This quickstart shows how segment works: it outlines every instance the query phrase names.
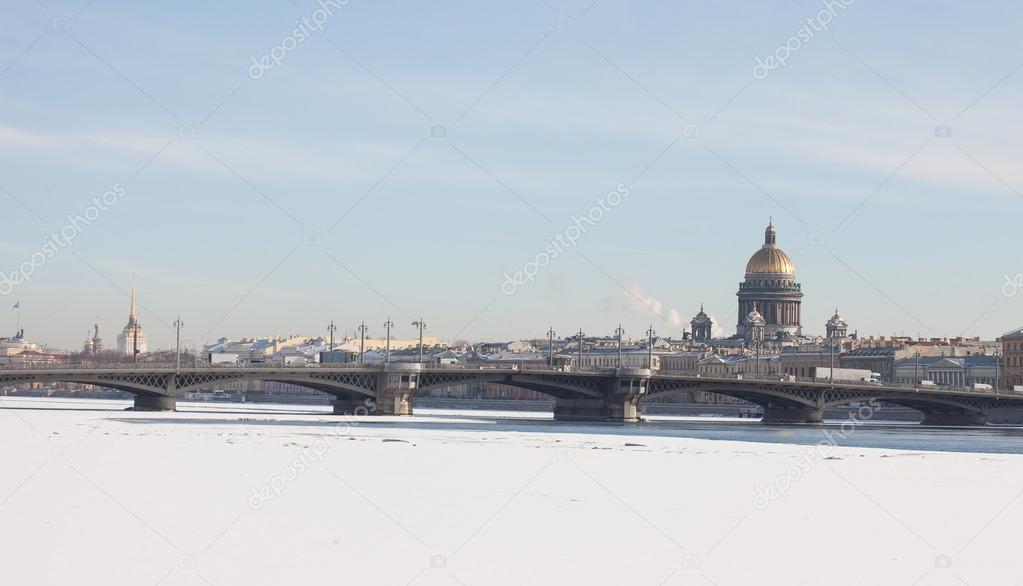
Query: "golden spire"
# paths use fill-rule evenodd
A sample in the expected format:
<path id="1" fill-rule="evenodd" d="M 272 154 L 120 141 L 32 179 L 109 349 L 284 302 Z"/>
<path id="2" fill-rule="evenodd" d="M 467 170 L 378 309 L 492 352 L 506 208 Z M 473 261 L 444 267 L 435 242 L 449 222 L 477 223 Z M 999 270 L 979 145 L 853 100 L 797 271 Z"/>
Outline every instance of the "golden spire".
<path id="1" fill-rule="evenodd" d="M 131 301 L 130 308 L 129 321 L 133 322 L 137 319 L 136 310 L 135 282 L 134 284 L 135 277 L 133 273 L 131 292 Z"/>

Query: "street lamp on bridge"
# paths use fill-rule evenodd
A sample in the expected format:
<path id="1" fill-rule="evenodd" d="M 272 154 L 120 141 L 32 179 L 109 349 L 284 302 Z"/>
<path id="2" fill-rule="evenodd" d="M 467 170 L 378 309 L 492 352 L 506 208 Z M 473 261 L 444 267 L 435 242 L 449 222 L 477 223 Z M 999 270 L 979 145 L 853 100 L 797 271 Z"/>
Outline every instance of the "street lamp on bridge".
<path id="1" fill-rule="evenodd" d="M 578 333 L 578 363 L 577 367 L 581 369 L 582 365 L 583 345 L 583 340 L 585 335 L 581 327 Z"/>
<path id="2" fill-rule="evenodd" d="M 652 360 L 653 342 L 653 338 L 656 334 L 656 333 L 651 324 L 649 328 L 646 332 L 648 336 L 648 353 L 647 368 L 652 370 Z"/>
<path id="3" fill-rule="evenodd" d="M 620 370 L 622 367 L 622 358 L 623 354 L 622 349 L 622 337 L 624 333 L 624 329 L 622 327 L 620 323 L 618 327 L 615 331 L 617 338 L 618 361 L 617 366 Z"/>
<path id="4" fill-rule="evenodd" d="M 419 333 L 418 347 L 419 351 L 419 363 L 422 364 L 423 362 L 423 331 L 426 325 L 421 316 L 418 321 L 413 321 L 411 325 L 415 327 L 418 327 Z"/>
<path id="5" fill-rule="evenodd" d="M 133 363 L 137 366 L 139 359 L 140 352 L 139 343 L 139 325 L 137 320 L 134 325 L 133 336 Z"/>
<path id="6" fill-rule="evenodd" d="M 364 355 L 365 335 L 367 331 L 367 327 L 363 321 L 357 329 L 360 333 L 360 347 L 359 362 L 364 364 Z"/>
<path id="7" fill-rule="evenodd" d="M 831 388 L 834 391 L 834 380 L 835 358 L 835 344 L 837 336 L 837 331 L 832 331 L 829 342 L 831 366 L 830 365 L 829 376 Z M 837 315 L 837 309 L 836 312 Z"/>
<path id="8" fill-rule="evenodd" d="M 337 328 L 333 320 L 332 320 L 327 328 L 330 337 L 329 344 L 329 348 L 330 352 L 334 352 L 334 335 L 337 330 Z"/>
<path id="9" fill-rule="evenodd" d="M 549 351 L 549 366 L 553 368 L 554 364 L 553 359 L 553 339 L 556 333 L 552 325 L 547 333 L 549 343 L 548 347 Z"/>
<path id="10" fill-rule="evenodd" d="M 391 330 L 394 326 L 394 325 L 389 316 L 383 325 L 386 330 L 386 336 L 385 355 L 384 362 L 385 364 L 389 363 L 390 347 Z"/>
<path id="11" fill-rule="evenodd" d="M 175 371 L 178 372 L 180 371 L 180 346 L 181 342 L 180 337 L 180 331 L 183 326 L 184 325 L 179 316 L 172 324 L 176 331 L 175 367 Z"/>

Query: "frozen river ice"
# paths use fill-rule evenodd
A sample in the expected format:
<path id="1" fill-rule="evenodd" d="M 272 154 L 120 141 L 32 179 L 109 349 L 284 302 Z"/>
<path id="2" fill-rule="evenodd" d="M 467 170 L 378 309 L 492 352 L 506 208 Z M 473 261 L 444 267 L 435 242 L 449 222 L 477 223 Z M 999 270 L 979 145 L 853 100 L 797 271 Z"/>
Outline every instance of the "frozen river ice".
<path id="1" fill-rule="evenodd" d="M 1022 570 L 1016 537 L 1023 517 L 1023 438 L 1015 427 L 949 431 L 886 425 L 864 426 L 828 445 L 828 428 L 760 426 L 754 423 L 667 418 L 639 425 L 566 424 L 549 421 L 549 414 L 421 411 L 413 418 L 339 417 L 307 407 L 181 404 L 179 413 L 126 413 L 127 402 L 0 398 L 0 584 L 212 585 L 305 584 L 669 584 L 1015 584 Z"/>

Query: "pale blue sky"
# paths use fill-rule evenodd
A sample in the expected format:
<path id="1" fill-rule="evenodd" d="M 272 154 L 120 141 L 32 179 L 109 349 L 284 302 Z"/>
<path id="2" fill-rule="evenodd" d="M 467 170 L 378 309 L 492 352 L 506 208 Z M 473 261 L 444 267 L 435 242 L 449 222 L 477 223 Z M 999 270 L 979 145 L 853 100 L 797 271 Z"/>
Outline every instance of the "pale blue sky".
<path id="1" fill-rule="evenodd" d="M 131 274 L 136 271 L 143 324 L 158 348 L 173 341 L 169 325 L 180 312 L 188 340 L 298 332 L 319 335 L 332 318 L 344 329 L 365 320 L 375 336 L 389 313 L 400 336 L 412 337 L 411 318 L 423 315 L 433 335 L 484 340 L 543 335 L 550 323 L 561 333 L 608 334 L 622 320 L 629 335 L 641 336 L 651 318 L 660 334 L 679 334 L 669 323 L 675 309 L 687 323 L 702 301 L 728 332 L 734 331 L 735 291 L 769 216 L 775 217 L 781 246 L 793 256 L 804 291 L 804 329 L 818 333 L 836 305 L 860 334 L 996 335 L 1022 323 L 1023 295 L 1003 296 L 1004 276 L 1023 272 L 1019 251 L 1023 182 L 1020 95 L 1023 88 L 1023 10 L 1016 2 L 855 2 L 765 79 L 753 79 L 753 65 L 790 39 L 821 2 L 625 2 L 618 0 L 483 2 L 350 2 L 258 79 L 249 78 L 250 58 L 268 53 L 319 7 L 314 1 L 135 3 L 110 0 L 11 0 L 0 6 L 0 185 L 6 223 L 0 237 L 0 268 L 8 274 L 39 250 L 46 235 L 118 182 L 127 195 L 6 297 L 8 307 L 21 298 L 29 337 L 60 347 L 77 347 L 97 314 L 108 343 L 125 323 Z M 518 270 L 599 197 L 624 182 L 633 194 L 513 296 L 501 294 L 502 273 Z M 638 295 L 659 299 L 664 320 L 637 311 Z M 196 128 L 196 138 L 177 138 L 182 124 Z M 1 330 L 13 334 L 15 314 L 8 312 Z M 823 233 L 826 246 L 808 245 L 814 232 Z M 950 126 L 952 137 L 935 137 L 938 124 Z M 437 124 L 446 127 L 446 137 L 429 136 Z"/>

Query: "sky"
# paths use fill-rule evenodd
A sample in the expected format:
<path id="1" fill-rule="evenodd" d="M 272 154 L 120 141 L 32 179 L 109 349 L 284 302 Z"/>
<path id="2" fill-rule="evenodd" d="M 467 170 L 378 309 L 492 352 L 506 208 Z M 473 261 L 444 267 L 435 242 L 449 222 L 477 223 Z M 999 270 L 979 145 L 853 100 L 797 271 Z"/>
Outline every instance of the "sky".
<path id="1" fill-rule="evenodd" d="M 642 337 L 651 323 L 659 335 L 678 336 L 703 303 L 725 334 L 734 332 L 737 284 L 771 217 L 803 287 L 803 331 L 820 334 L 836 306 L 859 335 L 994 336 L 1023 324 L 1023 262 L 1019 254 L 1023 192 L 1021 91 L 1023 87 L 1023 7 L 1013 2 L 970 3 L 930 1 L 627 2 L 616 0 L 480 2 L 306 1 L 132 3 L 113 0 L 10 0 L 0 4 L 0 199 L 6 222 L 0 233 L 0 303 L 19 303 L 27 338 L 56 347 L 78 348 L 96 319 L 109 345 L 126 321 L 133 273 L 150 348 L 169 348 L 180 315 L 186 346 L 226 337 L 324 333 L 332 319 L 343 335 L 364 320 L 375 338 L 389 315 L 399 337 L 413 337 L 412 320 L 423 317 L 429 334 L 448 339 L 495 340 L 575 334 L 608 335 L 621 323 L 628 337 Z M 0 306 L 0 333 L 14 334 L 18 313 Z"/>

